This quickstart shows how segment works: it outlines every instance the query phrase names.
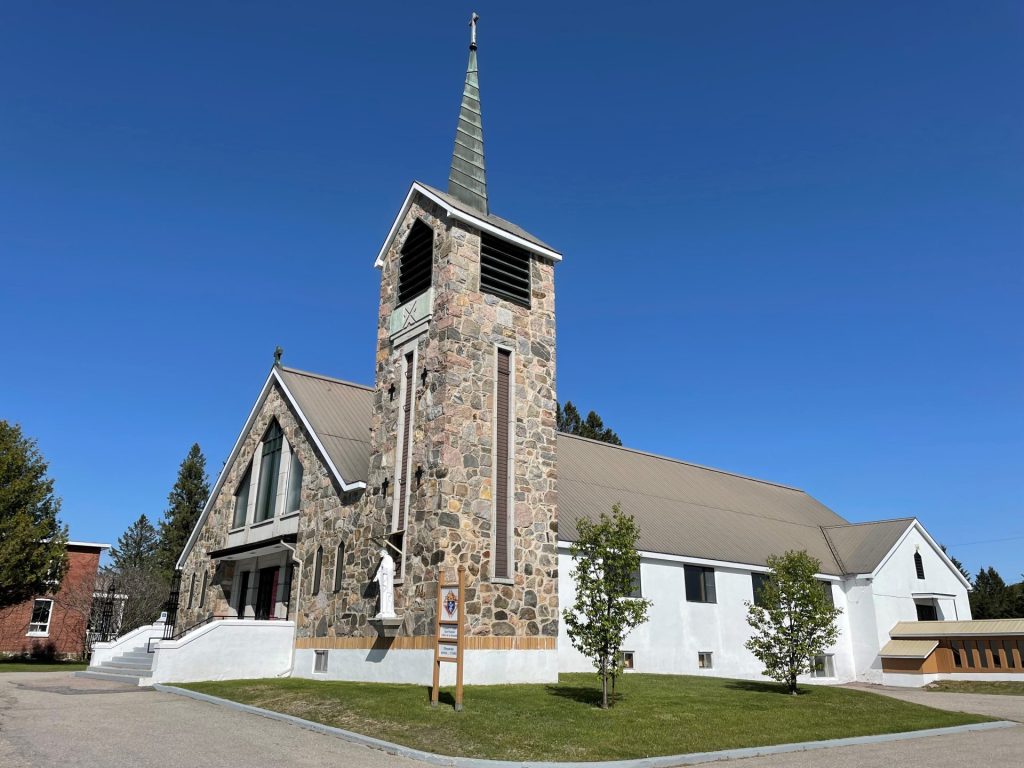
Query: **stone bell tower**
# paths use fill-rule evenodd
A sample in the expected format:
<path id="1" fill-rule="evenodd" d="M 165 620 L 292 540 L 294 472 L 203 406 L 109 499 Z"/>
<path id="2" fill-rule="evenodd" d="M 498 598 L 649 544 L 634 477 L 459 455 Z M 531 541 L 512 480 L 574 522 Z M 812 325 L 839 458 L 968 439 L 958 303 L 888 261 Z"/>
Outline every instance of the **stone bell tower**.
<path id="1" fill-rule="evenodd" d="M 414 639 L 432 635 L 439 569 L 467 566 L 467 683 L 555 679 L 558 625 L 556 419 L 554 266 L 562 255 L 517 226 L 490 213 L 486 183 L 474 13 L 469 56 L 447 192 L 414 182 L 376 260 L 381 276 L 372 441 L 366 512 L 386 534 L 396 561 L 396 611 L 404 619 L 394 647 L 419 647 Z"/>

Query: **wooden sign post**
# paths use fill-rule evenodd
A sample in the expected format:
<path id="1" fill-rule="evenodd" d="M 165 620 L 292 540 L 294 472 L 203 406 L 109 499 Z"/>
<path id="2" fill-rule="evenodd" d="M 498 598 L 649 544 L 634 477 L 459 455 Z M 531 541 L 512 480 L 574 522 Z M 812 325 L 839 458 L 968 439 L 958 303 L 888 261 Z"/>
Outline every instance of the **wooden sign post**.
<path id="1" fill-rule="evenodd" d="M 460 565 L 457 571 L 457 581 L 451 584 L 443 568 L 439 572 L 437 616 L 431 706 L 436 707 L 439 699 L 440 673 L 441 663 L 453 661 L 456 665 L 456 678 L 455 711 L 461 711 L 463 699 L 463 672 L 465 608 L 465 565 Z"/>

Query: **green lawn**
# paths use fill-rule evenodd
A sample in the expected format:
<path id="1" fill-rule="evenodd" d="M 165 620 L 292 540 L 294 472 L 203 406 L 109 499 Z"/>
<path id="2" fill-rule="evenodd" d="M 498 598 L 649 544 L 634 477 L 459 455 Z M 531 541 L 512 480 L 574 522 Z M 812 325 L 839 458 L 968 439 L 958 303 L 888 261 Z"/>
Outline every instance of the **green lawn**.
<path id="1" fill-rule="evenodd" d="M 0 673 L 31 672 L 73 671 L 86 669 L 87 664 L 78 662 L 62 662 L 58 661 L 40 662 L 25 661 L 19 660 L 15 661 L 11 661 L 0 659 Z"/>
<path id="2" fill-rule="evenodd" d="M 560 684 L 466 687 L 463 712 L 453 711 L 451 689 L 442 691 L 442 707 L 429 707 L 429 690 L 419 686 L 325 682 L 296 679 L 233 681 L 186 684 L 182 687 L 353 731 L 427 751 L 448 755 L 517 760 L 598 760 L 623 759 L 914 730 L 988 721 L 985 717 L 942 711 L 862 691 L 822 686 L 804 686 L 802 696 L 792 697 L 773 684 L 715 678 L 628 674 L 619 683 L 620 700 L 608 712 L 600 709 L 596 674 L 562 674 Z"/>
<path id="3" fill-rule="evenodd" d="M 960 681 L 949 680 L 935 682 L 927 686 L 927 690 L 932 691 L 963 693 L 996 694 L 1007 695 L 1024 695 L 1024 681 L 1019 682 L 1013 681 Z"/>

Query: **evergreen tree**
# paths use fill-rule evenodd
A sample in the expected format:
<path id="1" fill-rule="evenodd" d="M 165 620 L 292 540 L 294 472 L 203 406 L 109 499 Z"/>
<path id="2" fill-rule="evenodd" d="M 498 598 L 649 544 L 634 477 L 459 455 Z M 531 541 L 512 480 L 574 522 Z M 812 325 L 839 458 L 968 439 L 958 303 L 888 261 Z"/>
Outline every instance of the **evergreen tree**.
<path id="1" fill-rule="evenodd" d="M 992 566 L 980 570 L 974 580 L 974 588 L 969 595 L 973 619 L 991 619 L 1012 618 L 1016 614 L 1015 597 L 1013 589 L 1007 586 L 1002 578 Z"/>
<path id="2" fill-rule="evenodd" d="M 19 426 L 0 419 L 0 608 L 19 603 L 35 595 L 55 592 L 67 569 L 67 529 L 58 519 L 61 501 L 54 493 L 54 481 L 47 476 L 48 465 L 38 450 L 36 442 L 24 436 Z"/>
<path id="3" fill-rule="evenodd" d="M 764 675 L 787 685 L 791 694 L 797 694 L 797 676 L 812 671 L 814 657 L 823 654 L 826 648 L 836 642 L 839 631 L 835 621 L 841 613 L 827 598 L 815 575 L 820 571 L 821 562 L 802 551 L 788 551 L 784 555 L 768 557 L 769 577 L 759 592 L 760 607 L 747 600 L 748 615 L 747 620 L 754 632 L 745 645 L 765 666 Z"/>
<path id="4" fill-rule="evenodd" d="M 650 601 L 632 596 L 635 588 L 634 577 L 640 566 L 640 558 L 636 548 L 639 530 L 632 516 L 624 515 L 616 503 L 610 517 L 602 512 L 598 523 L 581 518 L 576 524 L 578 538 L 569 549 L 575 563 L 573 573 L 576 589 L 576 600 L 572 608 L 563 611 L 563 617 L 569 637 L 574 647 L 592 660 L 602 681 L 602 709 L 609 706 L 608 683 L 618 671 L 620 651 L 627 633 L 646 621 Z"/>
<path id="5" fill-rule="evenodd" d="M 945 545 L 940 544 L 940 547 L 943 553 L 947 555 L 952 563 L 960 572 L 969 583 L 973 583 L 972 576 L 960 560 L 949 553 Z"/>
<path id="6" fill-rule="evenodd" d="M 119 538 L 116 547 L 112 548 L 110 554 L 114 571 L 122 571 L 130 568 L 134 568 L 146 570 L 155 568 L 159 541 L 158 532 L 143 513 Z"/>
<path id="7" fill-rule="evenodd" d="M 611 428 L 605 427 L 601 418 L 596 412 L 590 411 L 584 420 L 572 401 L 567 401 L 564 407 L 557 403 L 556 418 L 558 431 L 608 443 L 616 445 L 622 445 L 621 439 Z"/>
<path id="8" fill-rule="evenodd" d="M 177 480 L 168 497 L 168 507 L 160 524 L 157 568 L 169 582 L 172 577 L 177 562 L 209 496 L 209 483 L 205 468 L 206 460 L 197 442 L 192 447 L 180 466 Z"/>

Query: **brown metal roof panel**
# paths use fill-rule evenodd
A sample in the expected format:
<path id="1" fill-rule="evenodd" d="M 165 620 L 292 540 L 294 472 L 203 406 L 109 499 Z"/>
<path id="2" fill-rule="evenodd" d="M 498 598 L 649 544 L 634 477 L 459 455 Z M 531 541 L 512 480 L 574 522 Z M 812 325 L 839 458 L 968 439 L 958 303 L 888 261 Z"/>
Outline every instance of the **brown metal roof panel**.
<path id="1" fill-rule="evenodd" d="M 922 638 L 979 635 L 1024 635 L 1024 618 L 1002 619 L 959 621 L 899 621 L 889 632 L 891 638 Z"/>
<path id="2" fill-rule="evenodd" d="M 912 640 L 894 639 L 887 642 L 885 646 L 880 650 L 879 655 L 884 658 L 899 658 L 924 659 L 928 657 L 938 645 L 938 640 Z"/>
<path id="3" fill-rule="evenodd" d="M 825 527 L 824 532 L 831 541 L 846 573 L 857 574 L 873 572 L 914 521 L 912 517 L 885 521 Z"/>

